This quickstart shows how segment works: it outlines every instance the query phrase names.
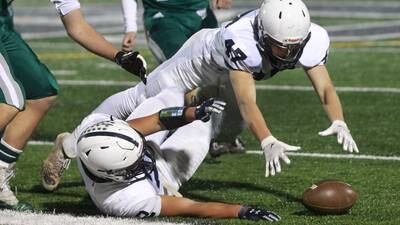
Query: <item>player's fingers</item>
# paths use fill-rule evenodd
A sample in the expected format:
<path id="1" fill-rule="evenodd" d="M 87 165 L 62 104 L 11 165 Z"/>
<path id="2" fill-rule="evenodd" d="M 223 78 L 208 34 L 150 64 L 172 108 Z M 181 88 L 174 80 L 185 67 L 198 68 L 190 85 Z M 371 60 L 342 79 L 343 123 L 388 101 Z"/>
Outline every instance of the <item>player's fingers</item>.
<path id="1" fill-rule="evenodd" d="M 354 141 L 350 141 L 349 143 L 348 150 L 350 153 L 353 153 L 354 149 Z"/>
<path id="2" fill-rule="evenodd" d="M 265 177 L 269 177 L 269 161 L 266 161 L 265 172 Z"/>
<path id="3" fill-rule="evenodd" d="M 280 155 L 280 157 L 285 163 L 289 165 L 291 162 L 287 155 L 283 153 Z"/>
<path id="4" fill-rule="evenodd" d="M 344 151 L 348 151 L 349 147 L 349 140 L 346 138 L 344 138 L 343 145 L 343 149 Z"/>
<path id="5" fill-rule="evenodd" d="M 340 132 L 338 132 L 337 135 L 337 141 L 339 144 L 343 144 L 343 134 Z"/>
<path id="6" fill-rule="evenodd" d="M 280 173 L 281 172 L 281 168 L 279 160 L 279 158 L 276 158 L 274 161 L 274 165 L 276 173 Z"/>
<path id="7" fill-rule="evenodd" d="M 357 144 L 354 142 L 353 141 L 353 145 L 354 151 L 355 153 L 359 153 L 359 150 Z"/>
<path id="8" fill-rule="evenodd" d="M 273 222 L 281 220 L 281 217 L 275 213 L 273 212 L 269 212 L 271 213 L 267 216 L 273 220 L 270 222 Z"/>
<path id="9" fill-rule="evenodd" d="M 220 105 L 221 106 L 225 106 L 226 104 L 226 102 L 219 100 L 214 100 L 214 104 Z"/>
<path id="10" fill-rule="evenodd" d="M 275 168 L 273 164 L 274 164 L 272 160 L 270 163 L 269 161 L 269 165 L 270 175 L 273 176 L 275 175 Z"/>
<path id="11" fill-rule="evenodd" d="M 216 111 L 220 112 L 224 110 L 224 106 L 223 105 L 213 104 L 213 106 L 212 106 Z"/>
<path id="12" fill-rule="evenodd" d="M 331 128 L 327 128 L 326 130 L 322 131 L 321 130 L 318 134 L 321 136 L 328 136 L 333 134 L 333 129 Z"/>
<path id="13" fill-rule="evenodd" d="M 301 149 L 301 147 L 299 146 L 286 145 L 285 147 L 285 151 L 297 151 Z"/>

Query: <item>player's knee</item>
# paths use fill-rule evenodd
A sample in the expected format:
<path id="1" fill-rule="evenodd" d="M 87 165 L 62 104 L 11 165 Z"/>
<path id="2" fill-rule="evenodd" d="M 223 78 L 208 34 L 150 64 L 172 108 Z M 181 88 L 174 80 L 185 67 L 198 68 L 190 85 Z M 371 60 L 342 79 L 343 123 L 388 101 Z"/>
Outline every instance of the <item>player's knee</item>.
<path id="1" fill-rule="evenodd" d="M 51 96 L 40 99 L 34 100 L 28 100 L 28 107 L 30 107 L 34 109 L 34 110 L 41 111 L 48 111 L 54 103 L 56 100 L 57 96 Z"/>
<path id="2" fill-rule="evenodd" d="M 19 111 L 18 109 L 14 107 L 4 103 L 0 103 L 0 132 L 6 127 L 17 114 Z"/>

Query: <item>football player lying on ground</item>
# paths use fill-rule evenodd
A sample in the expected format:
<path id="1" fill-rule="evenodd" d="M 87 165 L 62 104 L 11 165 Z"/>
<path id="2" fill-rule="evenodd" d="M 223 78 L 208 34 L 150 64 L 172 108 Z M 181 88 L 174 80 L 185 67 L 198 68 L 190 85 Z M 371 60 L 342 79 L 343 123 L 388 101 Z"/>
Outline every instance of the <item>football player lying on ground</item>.
<path id="1" fill-rule="evenodd" d="M 67 134 L 59 135 L 56 141 L 55 148 L 62 154 L 63 148 L 67 152 L 72 150 L 66 148 L 76 148 L 79 170 L 84 181 L 86 189 L 97 208 L 107 215 L 132 217 L 175 216 L 185 216 L 223 218 L 235 218 L 255 220 L 279 221 L 280 217 L 275 213 L 262 209 L 236 204 L 229 204 L 213 202 L 198 202 L 181 196 L 178 191 L 179 187 L 192 176 L 207 154 L 211 137 L 206 130 L 211 127 L 210 117 L 211 113 L 219 113 L 223 110 L 225 102 L 210 99 L 195 107 L 183 107 L 165 108 L 160 111 L 149 116 L 123 121 L 107 114 L 93 113 L 84 119 L 71 135 Z M 175 129 L 184 126 L 169 137 L 159 146 L 151 142 L 151 136 L 146 136 L 164 129 Z M 147 100 L 159 106 L 164 104 L 157 98 Z M 197 129 L 190 129 L 192 125 Z M 65 140 L 67 136 L 69 140 Z"/>

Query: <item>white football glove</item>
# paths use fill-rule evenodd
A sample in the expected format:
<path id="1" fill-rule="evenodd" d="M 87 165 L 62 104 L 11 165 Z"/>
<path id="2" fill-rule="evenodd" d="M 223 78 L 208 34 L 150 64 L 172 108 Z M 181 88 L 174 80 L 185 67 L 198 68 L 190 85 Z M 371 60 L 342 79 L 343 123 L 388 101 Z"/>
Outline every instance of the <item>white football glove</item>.
<path id="1" fill-rule="evenodd" d="M 359 151 L 356 143 L 352 137 L 348 128 L 345 122 L 340 120 L 336 120 L 334 121 L 333 121 L 330 127 L 325 130 L 318 133 L 321 136 L 337 135 L 337 142 L 342 145 L 343 143 L 343 150 L 346 151 L 358 153 Z"/>
<path id="2" fill-rule="evenodd" d="M 274 137 L 272 135 L 262 140 L 264 141 L 261 142 L 261 146 L 264 152 L 265 157 L 266 161 L 266 167 L 265 176 L 267 177 L 271 175 L 272 176 L 273 176 L 277 173 L 281 173 L 280 159 L 282 159 L 286 164 L 290 164 L 290 160 L 289 159 L 285 153 L 289 151 L 297 151 L 301 149 L 301 147 L 297 146 L 292 146 L 278 140 Z"/>

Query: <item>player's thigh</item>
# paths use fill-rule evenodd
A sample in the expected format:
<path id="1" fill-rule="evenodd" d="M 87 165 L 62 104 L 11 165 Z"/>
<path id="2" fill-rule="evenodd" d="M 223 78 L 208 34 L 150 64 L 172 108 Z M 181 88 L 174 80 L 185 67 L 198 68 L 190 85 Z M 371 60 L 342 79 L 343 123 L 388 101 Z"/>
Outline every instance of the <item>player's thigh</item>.
<path id="1" fill-rule="evenodd" d="M 188 38 L 201 29 L 202 17 L 194 11 L 173 12 L 163 13 L 163 17 L 154 19 L 154 15 L 145 15 L 145 24 L 149 41 L 150 47 L 153 51 L 158 49 L 161 50 L 167 60 L 174 55 Z M 151 47 L 153 44 L 154 48 Z"/>
<path id="2" fill-rule="evenodd" d="M 58 90 L 59 88 L 56 80 L 47 67 L 40 61 L 36 55 L 20 36 L 17 32 L 9 31 L 8 38 L 3 40 L 4 48 L 7 53 L 12 68 L 15 76 L 20 82 L 24 88 L 26 99 L 39 99 L 51 96 L 54 96 L 58 94 Z"/>
<path id="3" fill-rule="evenodd" d="M 180 22 L 173 18 L 162 18 L 158 19 L 153 19 L 147 28 L 147 33 L 149 41 L 149 46 L 154 55 L 164 57 L 161 61 L 168 59 L 174 55 L 189 37 L 190 33 Z"/>

